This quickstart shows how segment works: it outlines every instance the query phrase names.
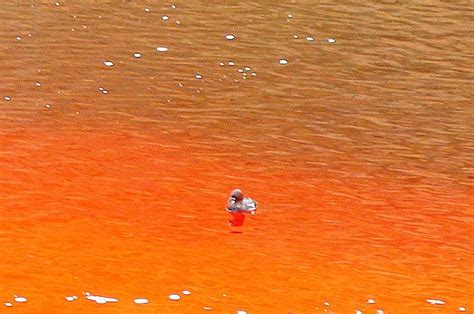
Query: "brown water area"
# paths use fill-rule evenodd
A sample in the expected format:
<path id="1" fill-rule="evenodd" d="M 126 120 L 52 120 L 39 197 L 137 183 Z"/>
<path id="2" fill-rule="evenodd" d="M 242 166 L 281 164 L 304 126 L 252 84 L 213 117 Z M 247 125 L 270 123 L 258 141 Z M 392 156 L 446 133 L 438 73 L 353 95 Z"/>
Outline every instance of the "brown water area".
<path id="1" fill-rule="evenodd" d="M 254 1 L 63 1 L 2 1 L 0 12 L 0 312 L 5 313 L 301 313 L 474 313 L 474 108 L 473 104 L 474 52 L 474 6 L 472 1 Z M 225 205 L 231 189 L 240 188 L 260 204 L 256 215 L 246 217 L 244 227 L 229 227 Z M 112 302 L 88 300 L 86 296 L 114 297 L 119 302 Z M 134 304 L 136 298 L 147 298 L 148 304 Z M 170 294 L 179 294 L 180 301 L 169 300 Z"/>

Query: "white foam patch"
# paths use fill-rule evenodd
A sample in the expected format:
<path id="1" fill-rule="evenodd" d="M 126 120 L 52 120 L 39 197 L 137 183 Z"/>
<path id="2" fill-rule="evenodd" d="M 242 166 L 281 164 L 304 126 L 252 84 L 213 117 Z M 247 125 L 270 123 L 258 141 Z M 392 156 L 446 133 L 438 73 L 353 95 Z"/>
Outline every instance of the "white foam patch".
<path id="1" fill-rule="evenodd" d="M 78 297 L 76 296 L 67 296 L 65 297 L 66 301 L 71 302 L 72 302 L 78 299 Z"/>
<path id="2" fill-rule="evenodd" d="M 459 309 L 460 312 L 465 312 L 466 310 L 466 308 L 462 306 L 460 306 Z"/>
<path id="3" fill-rule="evenodd" d="M 16 40 L 20 41 L 22 38 L 21 36 L 16 36 Z"/>
<path id="4" fill-rule="evenodd" d="M 149 12 L 152 11 L 148 8 L 145 8 L 144 10 L 145 12 Z"/>
<path id="5" fill-rule="evenodd" d="M 280 59 L 279 62 L 280 65 L 286 65 L 290 62 L 286 59 Z"/>
<path id="6" fill-rule="evenodd" d="M 167 15 L 163 15 L 162 18 L 162 20 L 166 21 L 170 19 L 169 18 Z"/>
<path id="7" fill-rule="evenodd" d="M 328 40 L 328 43 L 335 43 L 336 41 L 336 39 L 332 38 L 328 38 L 327 42 Z"/>
<path id="8" fill-rule="evenodd" d="M 181 298 L 179 295 L 175 294 L 170 294 L 169 296 L 169 300 L 176 301 L 180 300 Z"/>
<path id="9" fill-rule="evenodd" d="M 110 67 L 114 66 L 115 65 L 114 62 L 110 61 L 105 61 L 103 62 L 105 66 Z"/>
<path id="10" fill-rule="evenodd" d="M 137 52 L 138 53 L 134 53 L 133 56 L 136 58 L 141 58 L 142 56 L 142 54 Z"/>
<path id="11" fill-rule="evenodd" d="M 36 81 L 35 86 L 40 87 L 41 85 L 41 83 L 39 82 L 37 82 Z"/>
<path id="12" fill-rule="evenodd" d="M 26 297 L 19 296 L 15 296 L 14 298 L 15 302 L 20 303 L 24 303 L 28 301 Z"/>
<path id="13" fill-rule="evenodd" d="M 224 37 L 228 40 L 234 40 L 236 38 L 235 35 L 231 34 L 228 34 Z"/>
<path id="14" fill-rule="evenodd" d="M 195 73 L 195 78 L 198 79 L 202 79 L 202 75 L 198 73 L 196 75 Z"/>
<path id="15" fill-rule="evenodd" d="M 11 307 L 14 305 L 12 303 L 8 302 L 7 301 L 4 305 L 7 307 Z"/>
<path id="16" fill-rule="evenodd" d="M 212 307 L 211 307 L 206 306 L 202 308 L 206 311 L 211 311 L 212 309 Z"/>
<path id="17" fill-rule="evenodd" d="M 147 304 L 149 303 L 148 299 L 142 298 L 136 298 L 138 299 L 134 299 L 134 303 L 137 304 Z"/>
<path id="18" fill-rule="evenodd" d="M 235 64 L 235 62 L 231 61 L 229 61 L 228 64 L 230 66 L 234 66 Z"/>
<path id="19" fill-rule="evenodd" d="M 168 48 L 163 46 L 160 46 L 155 49 L 159 52 L 165 52 L 169 50 Z"/>
<path id="20" fill-rule="evenodd" d="M 239 310 L 238 309 L 237 314 L 247 314 L 247 312 L 243 310 Z"/>
<path id="21" fill-rule="evenodd" d="M 6 101 L 11 101 L 11 97 L 9 96 L 5 96 L 4 99 Z"/>
<path id="22" fill-rule="evenodd" d="M 188 290 L 183 290 L 182 293 L 184 295 L 189 295 L 192 293 Z"/>
<path id="23" fill-rule="evenodd" d="M 442 300 L 436 299 L 427 299 L 426 302 L 431 304 L 434 305 L 444 305 L 446 302 Z"/>
<path id="24" fill-rule="evenodd" d="M 314 37 L 310 36 L 307 36 L 306 39 L 308 41 L 314 41 Z"/>
<path id="25" fill-rule="evenodd" d="M 110 297 L 99 296 L 97 295 L 93 295 L 89 293 L 85 293 L 86 300 L 87 299 L 91 301 L 94 301 L 99 304 L 114 303 L 119 301 L 118 299 Z"/>
<path id="26" fill-rule="evenodd" d="M 369 304 L 374 304 L 377 302 L 373 299 L 370 299 L 366 302 Z"/>
<path id="27" fill-rule="evenodd" d="M 358 314 L 362 314 L 362 311 L 358 310 L 357 309 L 355 313 Z"/>
<path id="28" fill-rule="evenodd" d="M 325 301 L 324 304 L 325 306 L 329 306 L 331 304 L 327 301 Z"/>
<path id="29" fill-rule="evenodd" d="M 380 309 L 378 309 L 377 312 L 377 314 L 384 314 L 384 311 Z"/>

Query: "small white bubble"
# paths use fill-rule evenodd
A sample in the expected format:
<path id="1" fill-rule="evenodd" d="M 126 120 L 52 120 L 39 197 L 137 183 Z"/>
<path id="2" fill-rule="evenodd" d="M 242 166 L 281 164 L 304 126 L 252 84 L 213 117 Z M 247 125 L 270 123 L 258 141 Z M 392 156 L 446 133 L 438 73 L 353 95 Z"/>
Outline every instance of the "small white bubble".
<path id="1" fill-rule="evenodd" d="M 296 35 L 293 35 L 294 40 L 295 39 L 298 39 L 299 37 L 299 36 L 295 34 Z"/>
<path id="2" fill-rule="evenodd" d="M 243 68 L 246 70 L 244 71 L 248 71 L 247 72 L 252 70 L 250 69 L 252 68 L 248 67 Z"/>
<path id="3" fill-rule="evenodd" d="M 358 310 L 356 310 L 355 314 L 362 314 L 362 311 Z"/>
<path id="4" fill-rule="evenodd" d="M 16 40 L 20 41 L 22 38 L 21 36 L 16 36 Z"/>
<path id="5" fill-rule="evenodd" d="M 220 66 L 224 66 L 225 64 L 222 62 L 219 63 Z"/>
<path id="6" fill-rule="evenodd" d="M 108 91 L 104 89 L 105 90 L 102 90 L 103 95 L 104 94 L 108 94 Z"/>
<path id="7" fill-rule="evenodd" d="M 280 59 L 279 62 L 280 65 L 286 65 L 290 62 L 288 60 L 284 59 Z"/>
<path id="8" fill-rule="evenodd" d="M 82 29 L 87 29 L 87 26 L 85 25 L 81 26 L 84 28 Z"/>
<path id="9" fill-rule="evenodd" d="M 178 19 L 176 22 L 177 25 L 180 25 L 181 23 Z"/>
<path id="10" fill-rule="evenodd" d="M 232 61 L 229 61 L 228 64 L 229 66 L 233 66 L 236 64 Z"/>
<path id="11" fill-rule="evenodd" d="M 239 68 L 238 71 L 239 73 L 243 73 L 245 71 L 243 69 Z"/>
<path id="12" fill-rule="evenodd" d="M 103 62 L 105 66 L 110 67 L 114 66 L 115 65 L 114 62 L 110 61 L 105 61 Z"/>
<path id="13" fill-rule="evenodd" d="M 147 8 L 144 8 L 145 13 L 146 12 L 150 12 L 150 9 L 146 7 Z"/>
<path id="14" fill-rule="evenodd" d="M 9 96 L 5 96 L 4 99 L 6 101 L 11 101 L 11 97 Z"/>
<path id="15" fill-rule="evenodd" d="M 49 109 L 50 107 L 51 109 L 51 105 L 50 104 L 46 104 L 45 107 Z"/>
<path id="16" fill-rule="evenodd" d="M 67 296 L 65 297 L 66 301 L 70 302 L 74 302 L 72 301 L 76 300 L 77 297 L 73 296 Z"/>
<path id="17" fill-rule="evenodd" d="M 175 294 L 170 294 L 169 296 L 169 300 L 176 301 L 180 300 L 181 298 L 179 295 Z"/>
<path id="18" fill-rule="evenodd" d="M 166 15 L 164 15 L 161 17 L 163 21 L 165 21 L 169 20 L 169 17 Z"/>
<path id="19" fill-rule="evenodd" d="M 176 5 L 174 4 L 172 4 L 171 7 L 172 9 L 176 9 Z"/>
<path id="20" fill-rule="evenodd" d="M 163 46 L 160 46 L 155 49 L 159 52 L 165 52 L 169 50 L 168 48 Z"/>
<path id="21" fill-rule="evenodd" d="M 149 303 L 148 299 L 142 298 L 136 298 L 138 299 L 134 299 L 134 303 L 137 304 L 147 304 Z"/>
<path id="22" fill-rule="evenodd" d="M 256 72 L 252 72 L 251 75 L 255 77 L 256 76 L 257 76 Z"/>
<path id="23" fill-rule="evenodd" d="M 72 29 L 70 30 L 74 32 L 76 30 L 74 28 L 70 28 Z"/>
<path id="24" fill-rule="evenodd" d="M 431 304 L 434 305 L 444 305 L 445 303 L 445 301 L 437 299 L 427 299 L 426 302 Z"/>
<path id="25" fill-rule="evenodd" d="M 179 87 L 183 87 L 184 85 L 181 83 L 178 84 Z"/>
<path id="26" fill-rule="evenodd" d="M 212 307 L 211 307 L 206 306 L 202 308 L 206 311 L 211 311 L 212 309 Z"/>
<path id="27" fill-rule="evenodd" d="M 467 309 L 463 306 L 460 306 L 459 309 L 460 312 L 465 312 L 466 310 Z"/>
<path id="28" fill-rule="evenodd" d="M 36 81 L 35 86 L 40 87 L 41 85 L 41 83 L 39 82 L 37 82 Z"/>
<path id="29" fill-rule="evenodd" d="M 55 3 L 56 6 L 60 6 L 60 3 L 58 2 Z"/>
<path id="30" fill-rule="evenodd" d="M 327 39 L 328 43 L 335 43 L 336 41 L 337 40 L 333 38 L 329 38 Z"/>
<path id="31" fill-rule="evenodd" d="M 132 55 L 136 58 L 141 58 L 142 56 L 142 54 L 137 52 Z"/>
<path id="32" fill-rule="evenodd" d="M 308 41 L 314 41 L 314 37 L 310 36 L 307 36 L 306 39 Z"/>
<path id="33" fill-rule="evenodd" d="M 384 314 L 384 311 L 380 309 L 378 309 L 377 312 L 377 314 Z"/>
<path id="34" fill-rule="evenodd" d="M 289 19 L 293 18 L 293 15 L 292 14 L 288 14 L 287 16 Z"/>
<path id="35" fill-rule="evenodd" d="M 14 305 L 12 303 L 8 302 L 7 301 L 4 305 L 7 307 L 11 307 Z"/>
<path id="36" fill-rule="evenodd" d="M 228 40 L 234 40 L 236 38 L 235 35 L 231 34 L 228 34 L 224 37 Z"/>
<path id="37" fill-rule="evenodd" d="M 377 302 L 373 299 L 370 299 L 366 302 L 369 304 L 374 304 Z"/>
<path id="38" fill-rule="evenodd" d="M 189 295 L 192 293 L 188 290 L 184 290 L 182 291 L 183 295 Z"/>
<path id="39" fill-rule="evenodd" d="M 239 310 L 238 309 L 237 314 L 247 314 L 247 312 L 243 310 Z"/>
<path id="40" fill-rule="evenodd" d="M 202 79 L 202 75 L 198 73 L 196 73 L 195 76 L 196 79 Z"/>
<path id="41" fill-rule="evenodd" d="M 323 304 L 326 306 L 329 306 L 331 304 L 327 301 L 326 300 Z"/>

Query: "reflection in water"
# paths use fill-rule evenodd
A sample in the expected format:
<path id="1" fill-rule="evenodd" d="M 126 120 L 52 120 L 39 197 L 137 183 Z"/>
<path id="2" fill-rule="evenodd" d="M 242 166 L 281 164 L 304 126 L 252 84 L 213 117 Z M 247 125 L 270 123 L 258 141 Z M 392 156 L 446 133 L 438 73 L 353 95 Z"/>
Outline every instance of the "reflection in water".
<path id="1" fill-rule="evenodd" d="M 317 3 L 305 1 L 271 4 L 262 2 L 214 3 L 181 2 L 173 4 L 126 1 L 109 4 L 93 1 L 20 4 L 10 1 L 0 7 L 0 52 L 2 76 L 0 82 L 0 242 L 5 253 L 0 258 L 1 297 L 7 302 L 16 292 L 29 298 L 25 304 L 13 304 L 31 310 L 95 312 L 97 302 L 73 302 L 71 294 L 89 290 L 115 296 L 122 301 L 106 305 L 127 313 L 138 310 L 133 300 L 151 300 L 142 308 L 165 312 L 239 311 L 260 312 L 352 312 L 437 313 L 470 311 L 474 306 L 473 246 L 474 112 L 472 108 L 472 39 L 466 26 L 472 25 L 472 9 L 468 2 L 419 2 Z M 259 214 L 247 220 L 237 235 L 227 224 L 227 214 L 221 209 L 229 190 L 238 185 L 259 201 Z M 169 291 L 182 291 L 184 286 L 194 293 L 183 302 L 169 302 Z"/>

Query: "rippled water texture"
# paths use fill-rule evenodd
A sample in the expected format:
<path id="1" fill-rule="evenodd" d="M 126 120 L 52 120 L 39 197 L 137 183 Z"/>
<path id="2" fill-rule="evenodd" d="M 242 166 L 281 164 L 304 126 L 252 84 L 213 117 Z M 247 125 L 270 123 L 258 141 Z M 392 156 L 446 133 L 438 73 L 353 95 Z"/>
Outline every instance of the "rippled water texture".
<path id="1" fill-rule="evenodd" d="M 401 1 L 348 2 L 282 1 L 182 1 L 173 3 L 130 1 L 25 2 L 9 1 L 0 5 L 0 311 L 51 313 L 141 312 L 194 313 L 324 313 L 453 313 L 474 310 L 474 206 L 473 7 L 471 1 Z M 260 203 L 257 215 L 247 218 L 242 228 L 231 228 L 224 208 L 229 191 L 238 187 Z"/>

